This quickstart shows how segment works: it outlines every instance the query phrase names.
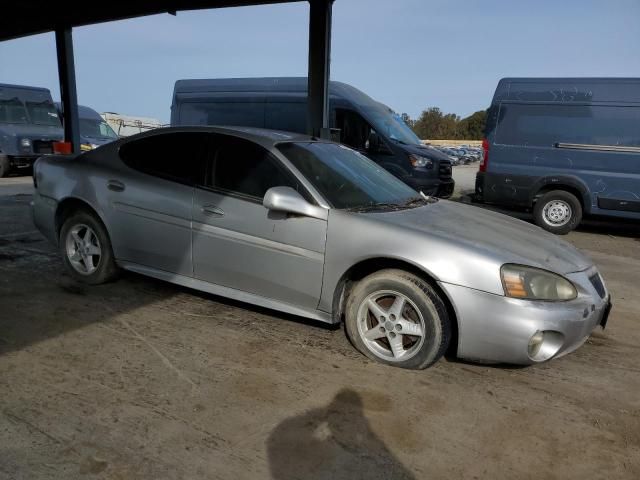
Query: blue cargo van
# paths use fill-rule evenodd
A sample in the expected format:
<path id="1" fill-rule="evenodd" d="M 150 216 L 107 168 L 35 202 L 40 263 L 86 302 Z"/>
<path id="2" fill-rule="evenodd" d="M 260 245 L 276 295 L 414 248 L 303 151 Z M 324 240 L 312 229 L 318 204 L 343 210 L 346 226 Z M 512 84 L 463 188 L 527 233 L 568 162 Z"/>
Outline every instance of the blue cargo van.
<path id="1" fill-rule="evenodd" d="M 44 88 L 4 84 L 0 84 L 0 177 L 6 176 L 13 170 L 21 168 L 30 168 L 39 156 L 53 153 L 53 142 L 62 140 L 63 132 L 61 124 L 49 90 Z"/>
<path id="2" fill-rule="evenodd" d="M 487 118 L 483 160 L 476 178 L 476 198 L 484 202 L 508 206 L 532 208 L 536 223 L 547 230 L 559 234 L 568 233 L 580 223 L 583 215 L 600 215 L 640 220 L 640 78 L 505 78 L 499 82 Z"/>
<path id="3" fill-rule="evenodd" d="M 450 158 L 433 148 L 422 144 L 420 140 L 395 112 L 353 87 L 344 83 L 332 81 L 329 86 L 330 100 L 330 122 L 334 139 L 364 153 L 370 158 L 417 190 L 422 190 L 425 194 L 447 197 L 452 194 L 454 186 Z M 267 128 L 302 133 L 306 133 L 307 121 L 307 79 L 303 77 L 283 78 L 252 78 L 193 80 L 178 80 L 175 85 L 171 110 L 171 125 L 229 125 Z"/>
<path id="4" fill-rule="evenodd" d="M 80 134 L 81 150 L 86 151 L 91 150 L 99 146 L 118 139 L 118 136 L 111 127 L 101 116 L 98 112 L 87 106 L 79 105 L 78 112 L 80 127 Z M 61 102 L 56 102 L 56 107 L 62 120 L 62 117 L 63 110 Z"/>

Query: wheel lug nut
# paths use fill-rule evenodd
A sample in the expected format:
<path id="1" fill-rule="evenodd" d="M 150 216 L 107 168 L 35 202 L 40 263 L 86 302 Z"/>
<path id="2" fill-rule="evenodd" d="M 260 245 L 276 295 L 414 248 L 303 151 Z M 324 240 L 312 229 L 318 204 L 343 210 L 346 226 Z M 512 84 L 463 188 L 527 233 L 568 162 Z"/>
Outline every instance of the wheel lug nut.
<path id="1" fill-rule="evenodd" d="M 396 324 L 395 328 L 399 331 L 402 330 L 402 326 L 400 324 Z"/>
<path id="2" fill-rule="evenodd" d="M 385 332 L 386 331 L 384 327 L 380 327 L 380 331 L 383 332 Z"/>
<path id="3" fill-rule="evenodd" d="M 391 314 L 389 318 L 393 321 L 397 320 L 396 319 L 396 316 L 393 314 Z"/>
<path id="4" fill-rule="evenodd" d="M 397 335 L 393 332 L 390 332 L 389 334 L 391 338 L 395 338 L 396 336 Z"/>

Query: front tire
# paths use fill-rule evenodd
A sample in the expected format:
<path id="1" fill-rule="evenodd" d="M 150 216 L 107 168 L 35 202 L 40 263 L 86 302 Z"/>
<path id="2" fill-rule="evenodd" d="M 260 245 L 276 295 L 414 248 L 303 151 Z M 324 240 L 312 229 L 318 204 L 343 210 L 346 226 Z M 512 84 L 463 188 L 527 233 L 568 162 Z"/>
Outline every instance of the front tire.
<path id="1" fill-rule="evenodd" d="M 402 270 L 385 269 L 365 277 L 352 290 L 347 301 L 345 313 L 345 327 L 350 340 L 359 351 L 372 360 L 389 365 L 410 369 L 423 369 L 433 364 L 443 356 L 448 347 L 451 336 L 451 326 L 445 304 L 433 287 L 420 277 Z"/>
<path id="2" fill-rule="evenodd" d="M 534 218 L 537 225 L 552 233 L 560 235 L 564 235 L 575 229 L 579 224 L 582 218 L 582 207 L 578 199 L 571 193 L 561 190 L 556 190 L 545 193 L 537 202 L 534 207 Z"/>
<path id="3" fill-rule="evenodd" d="M 110 240 L 107 232 L 101 221 L 94 214 L 84 211 L 77 211 L 65 220 L 60 232 L 59 245 L 65 266 L 74 278 L 81 282 L 93 285 L 105 283 L 114 279 L 118 273 L 118 268 L 115 262 Z"/>

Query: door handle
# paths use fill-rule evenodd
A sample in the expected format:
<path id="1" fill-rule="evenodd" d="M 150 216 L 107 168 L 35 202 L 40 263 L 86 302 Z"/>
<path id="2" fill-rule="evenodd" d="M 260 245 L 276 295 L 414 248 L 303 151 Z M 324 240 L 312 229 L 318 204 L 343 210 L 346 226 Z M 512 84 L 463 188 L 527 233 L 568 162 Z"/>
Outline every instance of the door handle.
<path id="1" fill-rule="evenodd" d="M 108 189 L 111 190 L 115 192 L 121 192 L 125 190 L 125 184 L 119 181 L 115 180 L 108 180 L 107 185 Z"/>
<path id="2" fill-rule="evenodd" d="M 214 205 L 205 205 L 201 207 L 201 212 L 206 215 L 211 216 L 224 216 L 224 211 Z"/>

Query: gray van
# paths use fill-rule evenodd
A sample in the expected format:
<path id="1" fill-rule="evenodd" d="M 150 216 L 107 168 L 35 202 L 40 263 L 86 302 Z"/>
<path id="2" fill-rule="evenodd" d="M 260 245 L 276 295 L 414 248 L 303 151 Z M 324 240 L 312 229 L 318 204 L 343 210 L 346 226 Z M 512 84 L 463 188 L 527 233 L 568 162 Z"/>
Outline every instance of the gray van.
<path id="1" fill-rule="evenodd" d="M 484 202 L 516 207 L 532 208 L 536 224 L 558 235 L 567 233 L 577 226 L 585 214 L 634 219 L 640 219 L 640 78 L 505 78 L 499 82 L 487 118 L 483 160 L 476 178 L 476 198 Z"/>
<path id="2" fill-rule="evenodd" d="M 12 170 L 20 168 L 30 168 L 39 156 L 53 153 L 53 142 L 63 140 L 63 130 L 49 90 L 44 88 L 4 84 L 0 84 L 0 178 L 8 175 Z"/>
<path id="3" fill-rule="evenodd" d="M 412 187 L 427 194 L 446 198 L 452 194 L 454 186 L 449 158 L 434 148 L 423 145 L 421 141 L 395 112 L 348 84 L 332 81 L 330 85 L 330 125 L 333 129 L 334 139 L 364 153 L 380 165 Z M 190 80 L 178 80 L 175 85 L 171 110 L 171 126 L 209 125 L 246 126 L 305 133 L 307 128 L 307 79 L 303 77 L 253 78 Z"/>
<path id="4" fill-rule="evenodd" d="M 88 151 L 115 140 L 119 138 L 109 124 L 104 120 L 100 114 L 88 106 L 78 105 L 78 112 L 80 132 L 81 151 Z M 62 120 L 63 117 L 63 110 L 61 102 L 56 102 L 56 107 Z"/>

